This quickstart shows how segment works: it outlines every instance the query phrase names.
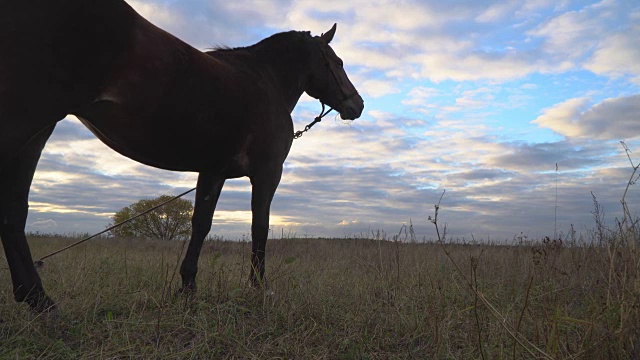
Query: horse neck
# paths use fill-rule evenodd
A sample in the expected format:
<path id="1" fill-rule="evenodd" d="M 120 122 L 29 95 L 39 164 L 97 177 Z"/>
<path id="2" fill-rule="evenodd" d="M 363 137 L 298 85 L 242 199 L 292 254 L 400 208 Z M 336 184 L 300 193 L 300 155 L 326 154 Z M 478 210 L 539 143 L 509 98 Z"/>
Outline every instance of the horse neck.
<path id="1" fill-rule="evenodd" d="M 256 58 L 265 65 L 268 69 L 283 96 L 289 111 L 292 112 L 299 99 L 304 91 L 308 76 L 309 60 L 307 53 L 303 49 L 291 51 L 291 47 L 285 50 L 279 51 L 276 49 L 259 49 L 262 51 L 256 51 Z"/>

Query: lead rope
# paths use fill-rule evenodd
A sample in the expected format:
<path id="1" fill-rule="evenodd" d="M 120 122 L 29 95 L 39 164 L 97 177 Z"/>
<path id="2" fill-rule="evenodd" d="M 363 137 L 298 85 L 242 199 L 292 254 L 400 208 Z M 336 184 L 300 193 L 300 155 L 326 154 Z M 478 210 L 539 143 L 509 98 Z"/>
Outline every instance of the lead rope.
<path id="1" fill-rule="evenodd" d="M 40 268 L 44 266 L 44 260 L 59 253 L 67 250 L 83 243 L 105 233 L 123 225 L 151 212 L 197 189 L 195 187 L 164 202 L 119 223 L 115 224 L 100 232 L 85 238 L 46 255 L 34 261 L 34 265 L 36 268 Z M 309 130 L 317 123 L 321 121 L 321 119 L 334 109 L 330 107 L 325 113 L 325 104 L 321 102 L 322 108 L 321 112 L 312 122 L 305 126 L 304 130 L 295 132 L 293 138 L 296 139 L 300 138 L 303 134 Z"/>
<path id="2" fill-rule="evenodd" d="M 293 138 L 296 139 L 300 138 L 304 133 L 308 131 L 317 123 L 321 121 L 323 117 L 333 110 L 333 108 L 329 107 L 329 108 L 325 113 L 325 104 L 321 102 L 322 108 L 322 109 L 319 115 L 312 122 L 305 126 L 304 130 L 300 130 L 294 133 L 294 134 Z"/>
<path id="3" fill-rule="evenodd" d="M 197 189 L 193 188 L 191 189 L 147 210 L 136 215 L 128 219 L 113 225 L 102 231 L 67 246 L 44 256 L 34 262 L 35 267 L 38 268 L 44 266 L 44 259 L 48 258 L 66 250 L 67 250 L 87 241 L 123 225 L 151 212 L 165 205 L 170 202 L 174 201 L 183 196 Z"/>

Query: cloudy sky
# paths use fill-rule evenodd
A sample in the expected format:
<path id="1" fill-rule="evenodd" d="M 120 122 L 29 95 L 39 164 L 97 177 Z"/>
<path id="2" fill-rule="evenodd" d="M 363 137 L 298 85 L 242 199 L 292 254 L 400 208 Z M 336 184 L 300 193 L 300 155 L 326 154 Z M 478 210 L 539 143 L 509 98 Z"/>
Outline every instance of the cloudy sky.
<path id="1" fill-rule="evenodd" d="M 344 60 L 347 72 L 365 100 L 365 111 L 360 119 L 348 124 L 331 116 L 293 144 L 272 209 L 272 230 L 278 238 L 281 233 L 314 236 L 357 236 L 383 229 L 390 237 L 411 220 L 419 238 L 436 236 L 433 226 L 427 220 L 444 189 L 440 218 L 452 236 L 480 239 L 511 239 L 518 234 L 538 238 L 574 228 L 584 233 L 594 226 L 592 192 L 604 208 L 609 226 L 621 215 L 620 200 L 633 169 L 619 141 L 625 140 L 635 164 L 640 161 L 640 2 L 625 0 L 581 1 L 566 0 L 498 1 L 279 0 L 275 1 L 171 0 L 129 0 L 130 4 L 147 19 L 201 50 L 221 45 L 246 46 L 281 30 L 306 30 L 318 35 L 339 23 L 333 47 Z M 114 212 L 141 198 L 178 193 L 195 186 L 196 174 L 167 172 L 141 165 L 112 152 L 71 116 L 60 123 L 44 152 L 33 184 L 27 230 L 54 233 L 92 232 L 104 229 Z M 227 182 L 216 213 L 212 233 L 228 238 L 238 238 L 250 232 L 250 187 L 247 178 Z M 320 111 L 320 104 L 304 95 L 293 114 L 296 130 L 303 127 Z M 627 199 L 635 215 L 640 214 L 640 184 L 631 187 Z"/>

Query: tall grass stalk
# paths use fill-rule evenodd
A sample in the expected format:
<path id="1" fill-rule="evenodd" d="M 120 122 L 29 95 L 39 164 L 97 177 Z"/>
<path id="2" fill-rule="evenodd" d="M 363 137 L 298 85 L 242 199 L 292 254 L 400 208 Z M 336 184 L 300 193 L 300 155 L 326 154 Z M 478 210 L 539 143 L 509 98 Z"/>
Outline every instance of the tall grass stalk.
<path id="1" fill-rule="evenodd" d="M 477 288 L 477 284 L 474 288 L 473 279 L 468 278 L 460 267 L 453 258 L 448 250 L 443 238 L 441 240 L 438 223 L 438 215 L 440 208 L 440 204 L 445 193 L 444 190 L 438 202 L 434 207 L 435 211 L 433 218 L 429 217 L 429 220 L 433 223 L 437 230 L 438 242 L 446 255 L 453 265 L 455 269 L 462 277 L 474 295 L 476 299 L 480 299 L 482 302 L 491 313 L 499 322 L 507 333 L 522 347 L 531 355 L 535 357 L 541 357 L 548 359 L 553 359 L 550 355 L 546 353 L 518 333 L 513 331 L 507 324 L 506 320 L 501 314 L 484 296 Z M 479 349 L 483 359 L 484 357 L 481 346 Z M 444 232 L 442 233 L 446 233 L 446 227 Z"/>

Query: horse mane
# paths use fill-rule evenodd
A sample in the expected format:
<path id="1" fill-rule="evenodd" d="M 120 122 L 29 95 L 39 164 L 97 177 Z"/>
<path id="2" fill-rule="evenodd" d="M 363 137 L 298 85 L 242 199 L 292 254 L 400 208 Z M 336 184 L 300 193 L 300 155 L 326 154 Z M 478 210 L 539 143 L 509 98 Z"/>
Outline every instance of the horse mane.
<path id="1" fill-rule="evenodd" d="M 250 52 L 269 46 L 280 44 L 289 43 L 293 40 L 298 39 L 311 39 L 313 35 L 308 31 L 297 31 L 293 30 L 291 31 L 283 32 L 274 34 L 266 38 L 261 40 L 257 43 L 249 46 L 241 47 L 230 47 L 226 45 L 218 45 L 206 50 L 205 53 L 212 55 L 214 53 L 235 52 L 240 53 L 244 51 Z"/>

